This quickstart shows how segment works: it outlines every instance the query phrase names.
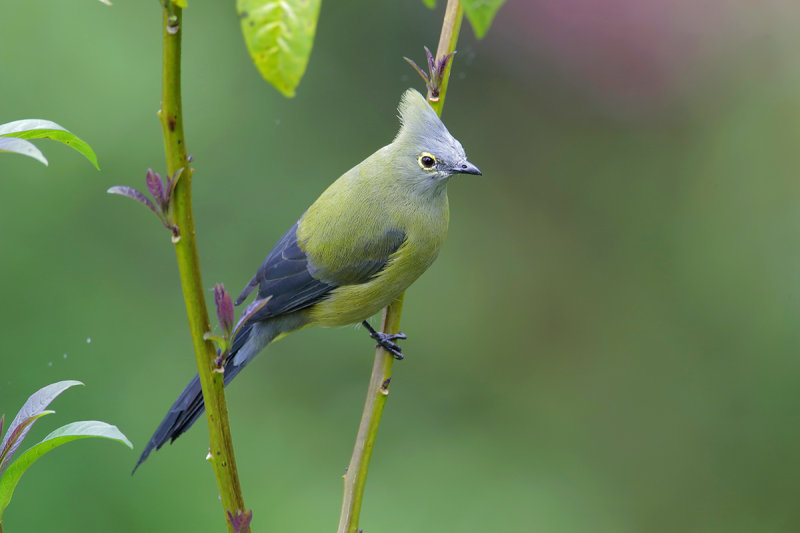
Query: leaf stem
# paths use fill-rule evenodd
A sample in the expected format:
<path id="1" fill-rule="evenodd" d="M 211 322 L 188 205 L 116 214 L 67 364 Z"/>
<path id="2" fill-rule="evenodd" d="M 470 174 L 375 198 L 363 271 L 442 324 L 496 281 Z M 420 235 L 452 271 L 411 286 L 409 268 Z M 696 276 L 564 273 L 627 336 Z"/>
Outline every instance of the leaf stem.
<path id="1" fill-rule="evenodd" d="M 351 460 L 344 478 L 344 496 L 338 529 L 338 533 L 359 533 L 358 526 L 365 485 L 371 456 L 383 411 L 388 396 L 393 360 L 393 356 L 382 348 L 377 348 L 363 412 Z M 463 17 L 463 10 L 458 0 L 448 0 L 437 52 L 437 61 L 455 49 Z M 385 333 L 395 333 L 399 331 L 404 295 L 402 293 L 399 298 L 384 310 L 380 330 Z M 430 103 L 440 117 L 447 89 L 452 61 L 446 67 L 438 100 Z"/>
<path id="2" fill-rule="evenodd" d="M 183 169 L 181 177 L 175 187 L 173 204 L 174 218 L 180 232 L 179 238 L 174 239 L 178 265 L 191 335 L 195 353 L 209 427 L 210 445 L 210 460 L 213 466 L 224 509 L 233 513 L 245 511 L 234 455 L 224 394 L 223 375 L 215 371 L 216 352 L 212 342 L 203 339 L 204 334 L 211 330 L 204 294 L 198 256 L 191 200 L 191 184 L 192 172 L 186 151 L 182 117 L 181 92 L 181 54 L 182 10 L 170 0 L 164 0 L 163 18 L 162 101 L 159 113 L 162 127 L 168 175 L 173 176 L 178 170 Z M 227 513 L 223 512 L 229 531 L 233 531 L 231 524 L 227 521 Z"/>

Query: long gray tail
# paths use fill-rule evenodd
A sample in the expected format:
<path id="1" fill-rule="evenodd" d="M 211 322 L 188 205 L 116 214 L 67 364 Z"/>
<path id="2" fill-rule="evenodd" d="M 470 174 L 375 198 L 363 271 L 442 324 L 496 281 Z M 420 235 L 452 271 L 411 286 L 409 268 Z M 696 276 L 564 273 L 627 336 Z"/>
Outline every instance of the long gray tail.
<path id="1" fill-rule="evenodd" d="M 191 427 L 204 411 L 204 405 L 199 376 L 195 376 L 186 387 L 170 408 L 167 414 L 150 439 L 135 466 L 132 473 L 144 462 L 152 451 L 160 449 L 167 441 L 172 442 Z M 227 386 L 252 358 L 275 336 L 263 334 L 267 332 L 256 331 L 253 346 L 248 346 L 247 350 L 242 350 L 253 333 L 254 324 L 250 323 L 243 326 L 236 336 L 232 345 L 224 367 L 224 385 Z M 240 350 L 248 352 L 244 357 L 235 357 Z"/>

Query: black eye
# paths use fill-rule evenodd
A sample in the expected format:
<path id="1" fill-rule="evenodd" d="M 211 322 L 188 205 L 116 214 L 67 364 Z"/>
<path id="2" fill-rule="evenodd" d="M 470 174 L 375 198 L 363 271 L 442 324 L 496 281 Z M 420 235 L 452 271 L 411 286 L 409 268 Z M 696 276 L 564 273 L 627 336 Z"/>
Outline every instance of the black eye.
<path id="1" fill-rule="evenodd" d="M 428 169 L 432 168 L 435 164 L 435 160 L 432 156 L 428 155 L 423 155 L 420 159 L 419 161 L 422 167 Z"/>

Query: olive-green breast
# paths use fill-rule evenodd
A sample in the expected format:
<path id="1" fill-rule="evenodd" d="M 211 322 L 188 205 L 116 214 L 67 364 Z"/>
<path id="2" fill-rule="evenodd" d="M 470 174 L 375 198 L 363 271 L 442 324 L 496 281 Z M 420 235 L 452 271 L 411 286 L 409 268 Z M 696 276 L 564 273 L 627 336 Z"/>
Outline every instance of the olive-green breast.
<path id="1" fill-rule="evenodd" d="M 381 177 L 369 176 L 358 166 L 331 185 L 301 218 L 297 231 L 298 243 L 308 258 L 309 269 L 315 278 L 336 286 L 324 299 L 305 310 L 311 323 L 326 326 L 339 326 L 359 322 L 376 313 L 395 299 L 432 264 L 445 240 L 449 217 L 446 193 L 421 203 L 414 193 L 399 187 L 381 187 Z"/>

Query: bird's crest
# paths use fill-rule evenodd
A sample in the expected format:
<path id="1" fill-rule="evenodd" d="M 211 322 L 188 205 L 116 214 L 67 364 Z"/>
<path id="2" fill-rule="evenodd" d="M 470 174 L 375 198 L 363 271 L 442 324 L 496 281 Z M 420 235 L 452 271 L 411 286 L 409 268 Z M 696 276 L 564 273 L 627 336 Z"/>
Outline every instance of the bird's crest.
<path id="1" fill-rule="evenodd" d="M 398 109 L 401 125 L 396 139 L 407 138 L 411 140 L 438 139 L 450 137 L 449 133 L 440 119 L 428 103 L 423 95 L 413 89 L 408 89 L 402 96 Z"/>

